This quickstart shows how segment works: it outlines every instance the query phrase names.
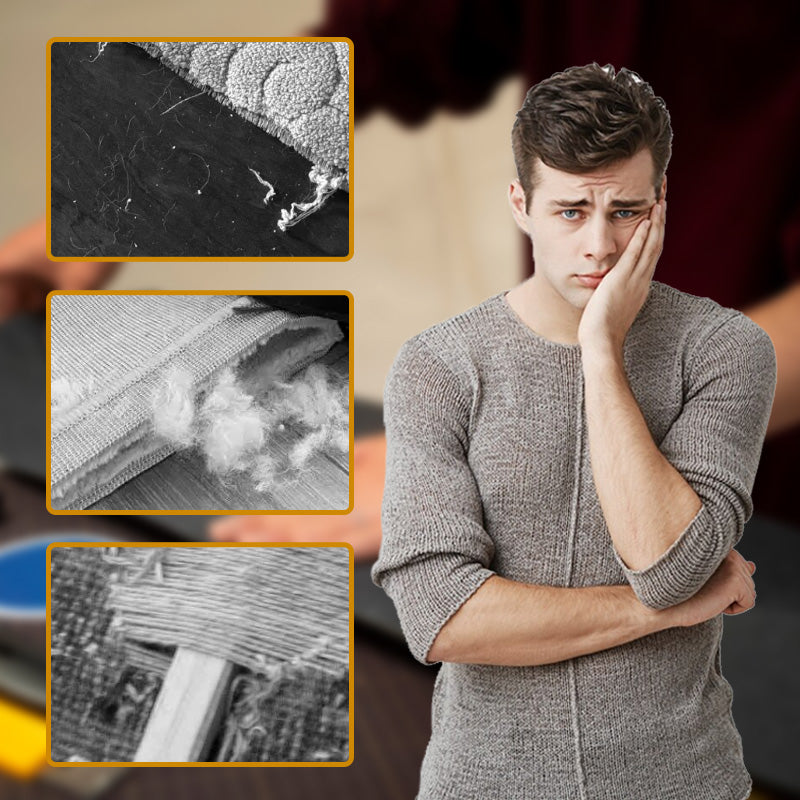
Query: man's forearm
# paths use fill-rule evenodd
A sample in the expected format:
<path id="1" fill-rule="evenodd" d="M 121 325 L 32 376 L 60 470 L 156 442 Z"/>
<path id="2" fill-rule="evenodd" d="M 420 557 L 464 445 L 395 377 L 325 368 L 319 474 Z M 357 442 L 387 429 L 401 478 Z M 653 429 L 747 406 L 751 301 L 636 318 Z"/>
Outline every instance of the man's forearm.
<path id="1" fill-rule="evenodd" d="M 593 477 L 603 513 L 617 552 L 628 567 L 637 570 L 650 566 L 673 544 L 701 508 L 701 501 L 693 489 L 663 455 L 654 442 L 628 382 L 621 353 L 610 347 L 584 351 L 585 401 Z"/>
<path id="2" fill-rule="evenodd" d="M 511 666 L 529 666 L 553 663 L 611 648 L 671 626 L 674 618 L 669 611 L 654 611 L 643 606 L 628 586 L 601 586 L 582 588 L 566 588 L 523 584 L 494 575 L 487 580 L 445 625 L 436 638 L 428 654 L 428 660 Z"/>

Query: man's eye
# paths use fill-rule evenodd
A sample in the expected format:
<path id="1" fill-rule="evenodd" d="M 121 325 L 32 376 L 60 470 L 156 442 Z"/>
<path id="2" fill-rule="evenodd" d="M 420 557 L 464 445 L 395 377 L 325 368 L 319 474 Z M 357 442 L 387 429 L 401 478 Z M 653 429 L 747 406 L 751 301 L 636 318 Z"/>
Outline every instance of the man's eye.
<path id="1" fill-rule="evenodd" d="M 630 219 L 635 216 L 639 212 L 631 210 L 619 210 L 614 213 L 617 219 Z"/>
<path id="2" fill-rule="evenodd" d="M 579 211 L 576 209 L 566 209 L 560 212 L 562 217 L 563 218 L 570 221 L 577 219 L 579 215 Z"/>

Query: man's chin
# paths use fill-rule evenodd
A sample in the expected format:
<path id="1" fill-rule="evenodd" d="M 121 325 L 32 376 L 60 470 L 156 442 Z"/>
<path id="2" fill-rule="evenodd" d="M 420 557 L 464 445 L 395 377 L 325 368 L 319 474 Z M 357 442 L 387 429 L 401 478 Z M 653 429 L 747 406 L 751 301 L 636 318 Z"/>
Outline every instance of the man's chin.
<path id="1" fill-rule="evenodd" d="M 583 311 L 591 298 L 595 290 L 592 288 L 580 287 L 576 289 L 572 289 L 566 293 L 565 298 L 569 304 L 578 310 Z"/>

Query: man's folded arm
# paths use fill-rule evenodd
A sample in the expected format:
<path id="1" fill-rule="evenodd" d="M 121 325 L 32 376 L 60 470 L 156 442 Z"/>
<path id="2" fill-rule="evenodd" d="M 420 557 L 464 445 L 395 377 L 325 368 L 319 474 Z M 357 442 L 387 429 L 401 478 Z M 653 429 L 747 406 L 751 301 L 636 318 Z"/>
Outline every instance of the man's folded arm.
<path id="1" fill-rule="evenodd" d="M 495 576 L 488 579 L 442 627 L 427 655 L 428 662 L 443 661 L 511 666 L 532 666 L 553 663 L 605 650 L 672 626 L 668 612 L 653 611 L 642 605 L 628 585 L 569 588 L 523 584 Z"/>
<path id="2" fill-rule="evenodd" d="M 752 513 L 751 493 L 774 394 L 776 374 L 774 349 L 766 332 L 737 312 L 716 328 L 692 353 L 684 371 L 685 405 L 659 446 L 654 443 L 626 383 L 616 385 L 616 397 L 610 380 L 601 387 L 601 375 L 587 376 L 587 411 L 594 478 L 618 562 L 635 593 L 644 604 L 657 610 L 676 605 L 693 596 L 708 580 L 741 537 L 743 528 Z"/>

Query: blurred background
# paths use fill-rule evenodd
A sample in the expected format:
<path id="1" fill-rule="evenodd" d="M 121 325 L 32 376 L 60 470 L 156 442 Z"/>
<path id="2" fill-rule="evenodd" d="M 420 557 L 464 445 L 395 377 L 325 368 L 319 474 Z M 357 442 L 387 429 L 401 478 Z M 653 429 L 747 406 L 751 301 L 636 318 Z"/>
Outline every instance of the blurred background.
<path id="1" fill-rule="evenodd" d="M 355 256 L 347 263 L 167 263 L 143 262 L 120 270 L 107 288 L 176 288 L 350 289 L 356 297 L 355 346 L 358 358 L 354 376 L 357 395 L 380 400 L 384 376 L 400 345 L 413 334 L 513 284 L 520 277 L 519 246 L 505 200 L 506 181 L 514 175 L 509 143 L 510 123 L 519 105 L 523 82 L 518 77 L 502 84 L 487 111 L 466 117 L 440 112 L 422 128 L 407 128 L 380 111 L 357 124 L 354 145 Z M 45 214 L 46 144 L 46 41 L 52 36 L 111 35 L 137 37 L 174 36 L 288 36 L 307 33 L 325 17 L 322 0 L 255 4 L 239 0 L 221 4 L 208 2 L 166 4 L 149 0 L 127 7 L 80 1 L 67 5 L 51 0 L 32 5 L 13 0 L 3 4 L 0 63 L 5 79 L 0 86 L 1 107 L 9 110 L 0 161 L 5 189 L 0 198 L 0 240 Z"/>
<path id="2" fill-rule="evenodd" d="M 506 188 L 514 174 L 509 131 L 527 85 L 550 73 L 534 74 L 537 58 L 556 69 L 587 61 L 587 48 L 568 45 L 562 25 L 582 28 L 584 43 L 595 37 L 629 54 L 628 67 L 647 56 L 690 71 L 666 90 L 657 76 L 641 70 L 671 107 L 682 87 L 691 94 L 698 68 L 717 75 L 719 91 L 704 99 L 695 95 L 698 115 L 711 106 L 732 125 L 748 126 L 761 154 L 771 145 L 754 134 L 760 125 L 796 138 L 800 108 L 786 101 L 788 76 L 797 78 L 797 52 L 775 44 L 773 76 L 759 74 L 759 52 L 751 42 L 798 28 L 795 5 L 710 4 L 706 14 L 708 47 L 703 57 L 685 50 L 676 10 L 669 33 L 652 42 L 636 39 L 636 29 L 659 30 L 658 11 L 634 2 L 588 12 L 591 3 L 568 4 L 557 18 L 541 3 L 531 3 L 524 20 L 539 36 L 538 50 L 523 37 L 506 38 L 515 25 L 515 4 L 444 1 L 438 4 L 333 2 L 249 3 L 242 0 L 169 4 L 145 0 L 132 4 L 7 0 L 0 11 L 0 101 L 4 110 L 0 205 L 0 241 L 45 214 L 47 40 L 53 36 L 121 36 L 138 39 L 178 36 L 293 36 L 324 27 L 324 34 L 351 36 L 356 46 L 356 113 L 362 84 L 372 112 L 357 119 L 352 187 L 355 212 L 355 256 L 347 263 L 134 263 L 121 266 L 107 288 L 271 290 L 348 289 L 355 297 L 353 384 L 358 398 L 379 402 L 385 375 L 403 340 L 517 283 L 524 274 L 528 253 L 507 211 Z M 106 794 L 121 797 L 247 793 L 280 800 L 325 791 L 329 796 L 411 798 L 429 733 L 429 704 L 435 670 L 416 665 L 390 629 L 379 624 L 356 629 L 355 764 L 344 770 L 157 769 L 90 771 L 41 769 L 34 756 L 24 768 L 23 731 L 38 742 L 41 707 L 35 691 L 7 694 L 0 712 L 0 751 L 8 751 L 0 779 L 0 796 L 32 798 Z M 758 563 L 759 607 L 740 619 L 727 620 L 723 670 L 735 688 L 734 716 L 743 734 L 745 759 L 756 780 L 755 800 L 800 798 L 797 742 L 800 738 L 798 675 L 800 668 L 800 599 L 792 571 L 800 546 L 797 516 L 774 513 L 757 521 L 763 552 L 741 551 Z M 720 234 L 737 249 L 736 233 L 753 225 L 753 206 L 767 206 L 788 217 L 796 213 L 797 197 L 785 189 L 800 179 L 798 159 L 760 171 L 766 187 L 781 182 L 780 194 L 742 177 L 740 201 L 714 216 L 721 185 L 735 201 L 741 151 L 733 148 L 727 173 L 709 172 L 704 190 L 683 189 L 692 211 L 676 212 L 682 189 L 670 182 L 670 223 L 680 220 L 698 238 Z M 42 483 L 9 462 L 0 480 L 3 501 L 0 542 L 41 533 L 75 533 L 150 541 L 164 534 L 141 520 L 47 516 Z M 676 285 L 739 307 L 764 300 L 799 276 L 797 260 L 783 263 L 772 250 L 751 252 L 753 280 L 740 280 L 733 300 L 723 261 L 693 267 L 715 273 L 707 292 Z M 44 628 L 35 624 L 6 637 L 0 651 L 41 678 Z M 727 143 L 700 139 L 685 103 L 680 127 L 673 109 L 676 150 L 704 164 Z M 764 94 L 757 116 L 743 118 L 736 101 L 738 84 L 726 84 L 728 59 L 758 77 L 745 91 Z M 483 10 L 490 19 L 472 49 L 459 53 L 460 85 L 441 73 L 449 51 Z M 783 438 L 788 461 L 772 456 L 774 470 L 785 473 L 781 493 L 797 476 L 797 450 Z M 397 73 L 390 82 L 391 65 L 373 69 L 372 61 L 386 44 L 386 58 L 399 54 Z M 800 237 L 787 225 L 781 239 L 785 253 L 796 253 Z M 412 127 L 381 108 L 381 81 L 386 80 L 386 100 Z M 35 384 L 41 369 L 41 403 L 44 408 L 44 361 L 32 368 Z M 715 38 L 714 18 L 725 21 L 725 37 Z M 4 346 L 31 340 L 12 331 Z M 15 426 L 7 411 L 0 426 Z"/>

